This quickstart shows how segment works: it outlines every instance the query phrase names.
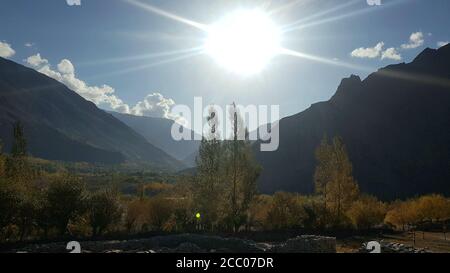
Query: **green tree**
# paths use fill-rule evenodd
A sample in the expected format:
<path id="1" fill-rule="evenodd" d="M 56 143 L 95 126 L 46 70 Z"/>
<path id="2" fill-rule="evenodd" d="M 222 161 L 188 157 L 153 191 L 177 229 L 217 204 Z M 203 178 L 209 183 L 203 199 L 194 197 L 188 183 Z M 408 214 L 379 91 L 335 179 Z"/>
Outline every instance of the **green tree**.
<path id="1" fill-rule="evenodd" d="M 77 179 L 65 176 L 51 182 L 47 190 L 46 195 L 47 207 L 43 209 L 48 210 L 48 220 L 51 225 L 57 228 L 60 235 L 62 235 L 66 232 L 69 221 L 75 219 L 75 217 L 84 212 L 85 208 L 84 204 L 86 199 L 85 185 Z"/>
<path id="2" fill-rule="evenodd" d="M 92 229 L 93 236 L 103 235 L 101 234 L 108 228 L 120 222 L 122 213 L 122 210 L 118 193 L 114 191 L 108 189 L 106 190 L 102 190 L 91 195 L 88 200 L 88 206 L 87 211 L 89 219 L 89 223 Z"/>
<path id="3" fill-rule="evenodd" d="M 13 126 L 13 135 L 14 139 L 12 147 L 11 154 L 14 157 L 23 157 L 27 155 L 27 142 L 24 135 L 24 131 L 22 123 L 18 120 Z"/>
<path id="4" fill-rule="evenodd" d="M 201 143 L 197 160 L 197 173 L 194 178 L 193 185 L 194 207 L 197 209 L 201 216 L 200 220 L 201 226 L 209 230 L 213 230 L 215 226 L 219 226 L 224 229 L 236 231 L 247 221 L 249 207 L 256 193 L 256 181 L 260 172 L 260 167 L 255 161 L 253 157 L 247 131 L 244 126 L 235 104 L 229 113 L 232 123 L 233 132 L 229 140 L 222 141 L 219 132 L 216 130 L 218 125 L 218 120 L 214 109 L 210 107 L 208 120 L 209 131 L 203 139 Z"/>
<path id="5" fill-rule="evenodd" d="M 9 237 L 7 228 L 15 222 L 16 218 L 15 218 L 19 210 L 20 199 L 17 188 L 10 181 L 0 177 L 0 241 L 4 240 Z"/>
<path id="6" fill-rule="evenodd" d="M 37 221 L 39 206 L 40 199 L 39 198 L 39 190 L 33 185 L 27 185 L 19 184 L 19 190 L 18 194 L 19 198 L 19 202 L 18 209 L 15 222 L 19 229 L 19 241 L 25 239 L 33 230 L 37 225 Z"/>
<path id="7" fill-rule="evenodd" d="M 335 136 L 330 144 L 325 136 L 320 145 L 316 151 L 316 158 L 318 163 L 316 168 L 314 177 L 316 188 L 316 192 L 323 195 L 325 208 L 330 211 L 332 219 L 330 219 L 333 225 L 338 225 L 344 224 L 345 216 L 344 212 L 348 210 L 359 195 L 359 187 L 352 174 L 352 166 L 345 147 L 341 138 Z"/>
<path id="8" fill-rule="evenodd" d="M 218 121 L 215 110 L 214 108 L 210 108 L 207 120 L 209 127 L 209 131 L 202 139 L 199 149 L 199 154 L 196 159 L 197 167 L 197 174 L 194 178 L 192 191 L 196 208 L 201 215 L 201 219 L 202 225 L 211 230 L 218 224 L 220 208 L 223 204 L 224 178 L 223 176 L 224 156 L 223 149 L 224 147 L 220 139 L 220 135 L 217 129 Z"/>
<path id="9" fill-rule="evenodd" d="M 224 153 L 227 157 L 225 164 L 226 177 L 228 188 L 227 186 L 229 205 L 224 207 L 228 208 L 226 214 L 226 225 L 231 227 L 234 232 L 237 232 L 242 225 L 247 221 L 247 213 L 250 205 L 257 192 L 257 187 L 256 182 L 260 174 L 261 169 L 254 159 L 253 156 L 247 130 L 244 125 L 243 120 L 235 103 L 233 103 L 229 113 L 233 128 L 232 140 L 226 142 L 225 146 L 226 150 Z"/>
<path id="10" fill-rule="evenodd" d="M 34 174 L 27 161 L 27 142 L 25 138 L 23 125 L 19 120 L 13 124 L 13 143 L 11 151 L 11 156 L 7 157 L 6 164 L 6 176 L 11 179 L 15 181 L 24 183 L 29 181 L 33 178 Z"/>

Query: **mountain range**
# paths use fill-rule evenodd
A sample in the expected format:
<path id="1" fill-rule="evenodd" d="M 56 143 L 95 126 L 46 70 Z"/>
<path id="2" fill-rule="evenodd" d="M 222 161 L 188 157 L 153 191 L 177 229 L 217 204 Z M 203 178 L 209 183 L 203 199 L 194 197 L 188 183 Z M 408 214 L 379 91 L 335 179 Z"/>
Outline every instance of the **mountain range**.
<path id="1" fill-rule="evenodd" d="M 259 182 L 260 191 L 267 193 L 278 191 L 298 192 L 308 194 L 314 191 L 313 177 L 316 164 L 314 152 L 325 135 L 329 138 L 340 136 L 346 145 L 356 178 L 362 191 L 373 194 L 383 199 L 391 199 L 409 197 L 425 193 L 433 193 L 450 194 L 450 44 L 439 49 L 426 49 L 411 62 L 387 66 L 369 75 L 364 81 L 354 75 L 342 80 L 335 94 L 327 101 L 314 104 L 306 110 L 295 115 L 281 119 L 278 124 L 280 132 L 280 146 L 276 152 L 260 152 L 259 142 L 255 143 L 254 149 L 256 157 L 263 169 Z"/>
<path id="2" fill-rule="evenodd" d="M 194 132 L 187 128 L 183 128 L 183 130 L 188 130 L 192 140 L 187 140 L 175 141 L 171 135 L 171 131 L 174 121 L 169 119 L 144 116 L 137 116 L 128 114 L 124 114 L 115 112 L 111 112 L 112 115 L 127 125 L 141 135 L 145 137 L 147 141 L 162 149 L 171 156 L 183 162 L 188 167 L 193 167 L 195 164 L 195 157 L 197 154 L 200 143 L 200 140 L 194 140 Z"/>
<path id="3" fill-rule="evenodd" d="M 323 137 L 340 136 L 346 145 L 353 168 L 354 175 L 362 191 L 389 200 L 429 193 L 450 194 L 450 44 L 439 49 L 426 49 L 411 62 L 387 66 L 370 75 L 362 81 L 356 74 L 342 80 L 335 93 L 328 101 L 316 103 L 303 112 L 282 119 L 273 125 L 279 127 L 280 136 L 279 149 L 273 152 L 261 152 L 259 140 L 253 144 L 255 156 L 263 168 L 258 184 L 261 193 L 285 191 L 307 194 L 314 192 L 313 176 L 316 164 L 314 153 Z M 23 124 L 29 152 L 33 156 L 52 160 L 94 162 L 113 164 L 125 162 L 145 162 L 160 168 L 175 170 L 192 167 L 199 147 L 199 141 L 174 141 L 170 134 L 173 121 L 167 119 L 135 116 L 103 111 L 62 84 L 34 70 L 5 59 L 0 58 L 0 137 L 6 151 L 10 150 L 13 141 L 12 130 L 14 122 L 19 121 Z"/>
<path id="4" fill-rule="evenodd" d="M 0 58 L 0 138 L 3 142 L 5 151 L 10 150 L 13 140 L 12 129 L 15 122 L 20 121 L 23 125 L 29 151 L 32 156 L 53 160 L 110 163 L 119 163 L 127 161 L 150 163 L 156 167 L 172 169 L 179 169 L 184 166 L 181 162 L 150 143 L 142 136 L 110 114 L 100 109 L 93 103 L 86 100 L 59 82 L 34 70 L 5 59 Z"/>

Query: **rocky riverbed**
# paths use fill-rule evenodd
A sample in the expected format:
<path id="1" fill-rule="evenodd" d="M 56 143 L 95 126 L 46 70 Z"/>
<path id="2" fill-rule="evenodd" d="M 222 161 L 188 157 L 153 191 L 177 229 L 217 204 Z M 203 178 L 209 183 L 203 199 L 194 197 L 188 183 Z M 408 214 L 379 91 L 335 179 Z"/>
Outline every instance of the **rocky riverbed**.
<path id="1" fill-rule="evenodd" d="M 380 253 L 408 253 L 412 254 L 417 253 L 430 253 L 432 252 L 427 249 L 423 248 L 418 248 L 411 246 L 399 243 L 391 242 L 387 242 L 382 240 L 382 241 L 378 242 L 380 243 Z M 371 250 L 367 250 L 367 248 L 366 244 L 363 244 L 360 249 L 359 252 L 363 253 L 367 253 Z"/>
<path id="2" fill-rule="evenodd" d="M 118 241 L 85 241 L 80 243 L 82 253 L 260 253 L 264 252 L 275 253 L 336 253 L 336 238 L 330 237 L 308 235 L 304 235 L 293 238 L 281 243 L 258 243 L 250 240 L 193 234 L 181 234 L 177 235 L 156 236 L 143 239 L 124 240 Z M 66 253 L 70 251 L 66 249 L 67 242 L 57 242 L 59 243 L 40 244 L 31 245 L 18 249 L 11 250 L 10 252 L 35 253 Z"/>

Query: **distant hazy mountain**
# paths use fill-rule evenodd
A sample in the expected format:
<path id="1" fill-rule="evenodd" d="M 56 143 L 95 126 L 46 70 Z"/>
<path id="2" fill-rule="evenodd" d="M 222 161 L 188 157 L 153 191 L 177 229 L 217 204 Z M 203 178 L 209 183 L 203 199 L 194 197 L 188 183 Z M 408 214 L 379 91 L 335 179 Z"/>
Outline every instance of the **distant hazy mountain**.
<path id="1" fill-rule="evenodd" d="M 113 116 L 120 120 L 147 139 L 147 141 L 158 147 L 170 155 L 184 163 L 189 167 L 194 165 L 195 161 L 195 156 L 197 155 L 200 142 L 195 140 L 187 141 L 186 140 L 178 141 L 173 140 L 171 133 L 171 129 L 174 121 L 169 119 L 149 117 L 129 115 L 115 112 L 110 112 Z M 185 130 L 189 130 L 193 140 L 194 138 L 194 132 L 185 128 Z"/>
<path id="2" fill-rule="evenodd" d="M 328 101 L 315 104 L 301 113 L 282 119 L 279 124 L 280 134 L 280 146 L 276 152 L 259 152 L 259 142 L 254 146 L 257 158 L 264 168 L 258 185 L 262 191 L 268 193 L 281 190 L 308 193 L 313 192 L 313 175 L 316 163 L 314 153 L 325 133 L 330 137 L 337 135 L 342 137 L 347 147 L 354 169 L 354 174 L 360 185 L 362 191 L 374 194 L 382 198 L 391 199 L 432 192 L 450 194 L 450 44 L 437 50 L 426 49 L 411 63 L 388 66 L 372 74 L 362 81 L 354 75 L 342 81 L 335 95 Z"/>
<path id="3" fill-rule="evenodd" d="M 127 160 L 134 161 L 145 161 L 159 167 L 179 168 L 181 163 L 146 141 L 146 139 L 106 112 L 97 108 L 93 103 L 86 100 L 62 84 L 34 70 L 5 59 L 0 58 L 0 137 L 4 143 L 6 152 L 10 149 L 12 141 L 12 124 L 19 119 L 24 125 L 24 130 L 28 141 L 29 151 L 33 156 L 54 160 L 117 163 Z"/>

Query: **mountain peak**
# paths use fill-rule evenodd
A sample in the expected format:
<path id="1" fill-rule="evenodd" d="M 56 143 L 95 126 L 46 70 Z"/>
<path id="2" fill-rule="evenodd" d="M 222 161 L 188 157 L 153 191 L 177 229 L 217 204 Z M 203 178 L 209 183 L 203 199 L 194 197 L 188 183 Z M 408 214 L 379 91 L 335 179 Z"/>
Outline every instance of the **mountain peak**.
<path id="1" fill-rule="evenodd" d="M 342 79 L 340 84 L 338 87 L 336 92 L 331 99 L 332 102 L 339 102 L 337 103 L 344 101 L 344 97 L 346 98 L 355 94 L 360 90 L 362 83 L 361 78 L 357 75 L 352 74 L 350 77 Z"/>
<path id="2" fill-rule="evenodd" d="M 382 199 L 391 200 L 435 192 L 450 194 L 448 168 L 450 160 L 450 130 L 450 95 L 448 82 L 450 73 L 450 45 L 437 50 L 426 49 L 411 63 L 391 65 L 371 74 L 363 82 L 359 77 L 354 75 L 342 80 L 335 94 L 330 101 L 321 103 L 293 116 L 282 119 L 278 125 L 280 143 L 278 151 L 268 153 L 261 152 L 255 144 L 255 156 L 263 168 L 258 182 L 261 193 L 272 193 L 278 191 L 288 191 L 308 194 L 314 192 L 314 175 L 316 164 L 315 152 L 325 135 L 331 138 L 335 136 L 342 137 L 351 160 L 355 178 L 358 182 L 362 192 L 372 194 Z"/>
<path id="3" fill-rule="evenodd" d="M 352 74 L 350 77 L 342 79 L 341 84 L 342 85 L 351 84 L 349 85 L 357 84 L 361 83 L 361 80 L 359 76 L 357 75 Z"/>
<path id="4" fill-rule="evenodd" d="M 412 63 L 418 64 L 417 63 L 421 64 L 423 63 L 427 63 L 432 60 L 437 56 L 437 51 L 436 49 L 426 48 L 414 59 Z"/>

